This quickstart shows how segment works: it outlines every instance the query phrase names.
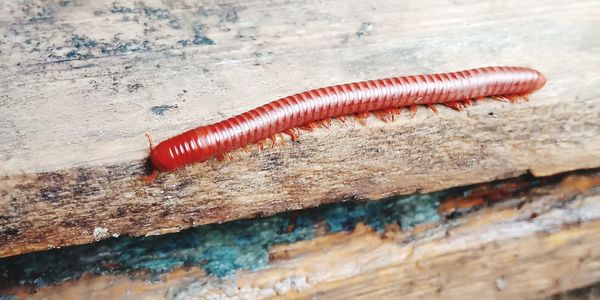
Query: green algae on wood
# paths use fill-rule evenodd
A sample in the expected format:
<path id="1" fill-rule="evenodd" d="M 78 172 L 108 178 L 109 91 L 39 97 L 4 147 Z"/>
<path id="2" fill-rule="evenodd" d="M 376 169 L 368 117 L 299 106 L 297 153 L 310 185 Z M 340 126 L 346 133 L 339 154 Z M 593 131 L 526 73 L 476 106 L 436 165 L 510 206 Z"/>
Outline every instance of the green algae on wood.
<path id="1" fill-rule="evenodd" d="M 0 281 L 41 286 L 78 277 L 86 273 L 94 274 L 144 272 L 157 275 L 182 266 L 197 266 L 203 268 L 209 274 L 220 277 L 230 275 L 238 269 L 256 269 L 268 266 L 270 245 L 290 243 L 314 238 L 318 224 L 326 224 L 329 232 L 351 231 L 359 221 L 381 231 L 386 224 L 396 223 L 403 227 L 408 227 L 438 220 L 437 208 L 444 193 L 389 198 L 377 201 L 338 203 L 301 211 L 281 213 L 270 217 L 208 225 L 172 234 L 136 238 L 132 237 L 117 237 L 91 244 L 22 255 L 0 259 Z"/>
<path id="2" fill-rule="evenodd" d="M 450 189 L 426 194 L 392 197 L 374 201 L 351 201 L 331 204 L 309 209 L 281 213 L 268 217 L 233 221 L 221 224 L 210 224 L 171 234 L 142 237 L 117 237 L 90 244 L 21 255 L 0 259 L 0 282 L 41 286 L 79 277 L 84 274 L 98 274 L 119 273 L 134 274 L 141 272 L 156 276 L 182 266 L 196 266 L 217 277 L 228 276 L 241 269 L 256 269 L 267 267 L 269 262 L 269 250 L 273 245 L 286 244 L 313 239 L 323 227 L 330 233 L 353 231 L 360 222 L 380 232 L 388 225 L 396 225 L 403 229 L 437 221 L 441 218 L 454 218 L 475 208 L 448 211 L 446 206 L 455 199 L 482 198 L 484 205 L 492 205 L 497 201 L 521 195 L 537 187 L 556 185 L 571 173 L 565 173 L 560 175 L 538 178 L 528 175 L 507 180 Z M 597 174 L 594 170 L 578 172 L 578 174 Z M 47 191 L 49 197 L 61 191 Z"/>

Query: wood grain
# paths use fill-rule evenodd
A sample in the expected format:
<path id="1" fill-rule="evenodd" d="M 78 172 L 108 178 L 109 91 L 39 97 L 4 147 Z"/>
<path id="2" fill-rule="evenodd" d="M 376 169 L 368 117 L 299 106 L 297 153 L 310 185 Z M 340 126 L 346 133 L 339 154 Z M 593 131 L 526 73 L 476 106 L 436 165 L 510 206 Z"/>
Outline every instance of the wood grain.
<path id="1" fill-rule="evenodd" d="M 390 195 L 429 191 L 518 175 L 528 171 L 540 175 L 600 166 L 600 99 L 599 20 L 600 4 L 596 1 L 402 1 L 274 1 L 143 1 L 44 1 L 9 2 L 0 9 L 0 87 L 0 257 L 88 242 L 114 235 L 144 235 L 177 231 L 195 225 L 263 215 L 349 199 L 374 199 Z M 450 71 L 490 65 L 523 65 L 541 70 L 549 80 L 545 88 L 531 97 L 530 102 L 514 105 L 484 100 L 460 114 L 441 107 L 439 117 L 422 109 L 412 121 L 404 114 L 399 121 L 388 125 L 369 118 L 369 127 L 333 125 L 332 129 L 304 133 L 299 142 L 261 152 L 239 153 L 233 162 L 209 161 L 163 177 L 148 186 L 139 181 L 148 152 L 144 132 L 151 132 L 157 141 L 194 126 L 220 120 L 282 96 L 320 86 L 406 74 Z"/>
<path id="2" fill-rule="evenodd" d="M 585 176 L 571 176 L 554 185 L 535 188 L 460 218 L 401 231 L 393 225 L 378 233 L 363 225 L 350 232 L 331 234 L 292 244 L 278 245 L 271 248 L 269 266 L 255 271 L 242 270 L 228 278 L 216 278 L 207 275 L 197 268 L 184 268 L 173 271 L 152 282 L 121 275 L 86 276 L 57 285 L 33 290 L 26 287 L 15 287 L 4 291 L 8 294 L 44 299 L 102 298 L 119 299 L 132 297 L 182 299 L 198 298 L 209 299 L 349 299 L 421 299 L 425 298 L 456 299 L 530 299 L 553 295 L 600 281 L 600 175 L 596 172 Z"/>

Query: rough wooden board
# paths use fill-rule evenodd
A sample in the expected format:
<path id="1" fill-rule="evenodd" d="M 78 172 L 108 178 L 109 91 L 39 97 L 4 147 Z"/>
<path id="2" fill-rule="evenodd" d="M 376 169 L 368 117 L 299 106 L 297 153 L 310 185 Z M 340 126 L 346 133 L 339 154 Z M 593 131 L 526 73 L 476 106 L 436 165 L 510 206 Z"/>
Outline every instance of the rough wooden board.
<path id="1" fill-rule="evenodd" d="M 89 276 L 33 291 L 22 287 L 6 290 L 6 294 L 29 295 L 41 299 L 87 298 L 116 299 L 133 297 L 183 299 L 191 298 L 216 299 L 306 298 L 315 299 L 370 299 L 374 298 L 411 299 L 435 298 L 452 299 L 529 299 L 552 295 L 600 281 L 600 178 L 597 172 L 591 176 L 570 176 L 555 186 L 535 188 L 522 195 L 452 221 L 420 227 L 408 232 L 401 232 L 390 226 L 382 233 L 376 233 L 363 225 L 350 232 L 327 235 L 308 241 L 276 246 L 271 249 L 269 268 L 253 271 L 240 271 L 231 277 L 220 279 L 208 276 L 196 268 L 180 269 L 165 276 L 159 281 L 150 282 L 119 275 Z"/>
<path id="2" fill-rule="evenodd" d="M 600 299 L 600 281 L 593 284 L 585 287 L 584 287 L 562 293 L 558 294 L 552 296 L 547 298 L 547 300 L 577 300 L 581 299 L 596 300 Z"/>
<path id="3" fill-rule="evenodd" d="M 273 213 L 352 198 L 378 198 L 393 194 L 427 191 L 518 175 L 528 170 L 540 175 L 581 168 L 600 166 L 600 99 L 599 20 L 600 4 L 596 1 L 459 1 L 410 1 L 399 4 L 391 0 L 372 3 L 362 1 L 172 2 L 50 1 L 10 2 L 0 8 L 0 68 L 0 175 L 0 257 L 87 242 L 117 234 L 143 235 L 177 231 L 195 225 Z M 159 140 L 184 129 L 228 117 L 290 93 L 325 85 L 405 74 L 455 70 L 488 65 L 523 65 L 539 69 L 550 79 L 546 87 L 524 104 L 512 105 L 487 101 L 460 113 L 441 108 L 439 118 L 423 110 L 410 122 L 406 116 L 392 125 L 369 120 L 369 128 L 336 126 L 303 135 L 300 142 L 259 153 L 241 154 L 235 162 L 213 161 L 165 176 L 150 186 L 139 182 L 147 146 L 143 133 L 149 131 Z"/>

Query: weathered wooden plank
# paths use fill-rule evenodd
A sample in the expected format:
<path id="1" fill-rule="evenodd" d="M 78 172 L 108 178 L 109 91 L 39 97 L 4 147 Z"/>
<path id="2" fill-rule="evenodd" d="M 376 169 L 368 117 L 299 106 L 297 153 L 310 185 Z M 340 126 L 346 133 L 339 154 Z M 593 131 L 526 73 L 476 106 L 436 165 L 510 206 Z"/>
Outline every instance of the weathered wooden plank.
<path id="1" fill-rule="evenodd" d="M 600 3 L 596 1 L 410 1 L 399 4 L 392 0 L 370 3 L 363 1 L 335 1 L 177 2 L 45 1 L 10 2 L 0 8 L 0 67 L 0 142 L 0 257 L 87 242 L 119 234 L 143 235 L 177 231 L 195 225 L 268 214 L 352 198 L 378 198 L 389 195 L 433 190 L 518 175 L 528 170 L 541 176 L 574 169 L 600 166 L 600 110 L 599 99 L 600 69 L 598 35 Z M 488 65 L 523 65 L 540 69 L 549 79 L 548 85 L 527 103 L 516 105 L 488 102 L 478 104 L 462 114 L 441 108 L 439 117 L 422 110 L 413 121 L 405 116 L 392 125 L 369 120 L 369 128 L 339 126 L 304 134 L 300 142 L 259 153 L 241 154 L 235 162 L 210 162 L 163 176 L 150 186 L 140 183 L 147 146 L 143 133 L 149 131 L 159 140 L 184 129 L 233 115 L 280 96 L 324 85 L 404 74 L 454 70 Z"/>
<path id="2" fill-rule="evenodd" d="M 509 182 L 478 196 L 498 201 L 491 206 L 461 217 L 402 231 L 395 225 L 388 224 L 383 232 L 375 232 L 367 226 L 359 225 L 353 231 L 325 235 L 309 240 L 271 247 L 268 266 L 253 271 L 240 270 L 230 277 L 216 278 L 195 267 L 178 269 L 150 282 L 142 274 L 136 277 L 113 274 L 85 276 L 56 285 L 32 289 L 21 286 L 8 287 L 1 291 L 8 295 L 30 296 L 41 299 L 66 298 L 106 298 L 115 299 L 135 297 L 181 299 L 197 298 L 210 299 L 316 298 L 335 299 L 349 298 L 370 299 L 374 298 L 411 299 L 433 298 L 454 299 L 506 298 L 529 299 L 552 295 L 600 281 L 600 177 L 597 171 L 583 175 L 571 175 L 554 184 L 532 187 L 519 181 Z M 497 200 L 496 195 L 511 186 L 519 192 Z M 108 247 L 101 252 L 123 251 L 122 247 L 112 248 Z M 168 255 L 159 255 L 158 262 L 168 259 Z M 40 259 L 36 263 L 48 263 Z"/>

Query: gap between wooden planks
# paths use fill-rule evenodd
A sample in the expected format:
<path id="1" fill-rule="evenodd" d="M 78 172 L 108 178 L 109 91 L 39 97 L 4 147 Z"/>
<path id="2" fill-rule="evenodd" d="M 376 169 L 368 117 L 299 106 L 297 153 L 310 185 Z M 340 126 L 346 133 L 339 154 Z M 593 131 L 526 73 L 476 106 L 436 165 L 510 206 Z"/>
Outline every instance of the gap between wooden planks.
<path id="1" fill-rule="evenodd" d="M 600 65 L 598 58 L 598 1 L 519 1 L 410 1 L 400 5 L 395 1 L 380 1 L 373 4 L 355 0 L 321 4 L 305 1 L 264 3 L 231 1 L 223 3 L 183 1 L 170 6 L 152 1 L 142 5 L 136 2 L 86 1 L 62 5 L 42 0 L 28 9 L 15 1 L 0 8 L 0 30 L 9 38 L 2 45 L 0 84 L 0 168 L 0 257 L 83 243 L 122 234 L 141 235 L 171 232 L 197 225 L 263 215 L 349 199 L 375 199 L 389 195 L 431 191 L 461 185 L 515 176 L 528 171 L 540 175 L 600 166 L 600 107 L 599 103 Z M 143 133 L 149 130 L 158 140 L 188 128 L 230 116 L 288 94 L 325 85 L 406 74 L 451 71 L 488 65 L 525 65 L 541 70 L 550 80 L 545 88 L 532 96 L 529 103 L 514 105 L 485 101 L 460 114 L 441 108 L 439 117 L 421 110 L 412 122 L 405 115 L 395 124 L 382 124 L 370 119 L 368 128 L 334 126 L 331 131 L 319 130 L 302 136 L 300 142 L 243 156 L 232 162 L 209 162 L 163 177 L 149 186 L 140 181 L 147 148 Z M 212 39 L 215 44 L 184 43 L 204 37 Z"/>

